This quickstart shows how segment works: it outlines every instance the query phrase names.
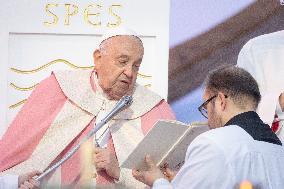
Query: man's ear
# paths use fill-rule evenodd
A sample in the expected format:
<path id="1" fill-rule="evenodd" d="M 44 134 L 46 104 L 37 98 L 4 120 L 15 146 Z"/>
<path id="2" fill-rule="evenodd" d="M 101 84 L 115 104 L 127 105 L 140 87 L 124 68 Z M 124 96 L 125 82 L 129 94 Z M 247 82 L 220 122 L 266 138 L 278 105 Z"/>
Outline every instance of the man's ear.
<path id="1" fill-rule="evenodd" d="M 101 54 L 100 50 L 98 49 L 97 49 L 93 52 L 93 56 L 95 68 L 100 64 Z"/>
<path id="2" fill-rule="evenodd" d="M 227 101 L 225 95 L 221 92 L 219 92 L 218 95 L 218 97 L 220 101 L 221 110 L 224 111 L 225 110 L 227 105 Z"/>
<path id="3" fill-rule="evenodd" d="M 279 97 L 279 103 L 282 110 L 283 112 L 284 110 L 284 92 L 282 92 Z"/>

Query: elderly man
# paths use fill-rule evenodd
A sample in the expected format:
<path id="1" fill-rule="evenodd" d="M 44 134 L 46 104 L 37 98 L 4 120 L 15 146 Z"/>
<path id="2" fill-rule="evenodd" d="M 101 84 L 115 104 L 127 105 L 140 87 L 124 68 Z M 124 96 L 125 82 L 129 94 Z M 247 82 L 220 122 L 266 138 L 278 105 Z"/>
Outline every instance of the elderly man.
<path id="1" fill-rule="evenodd" d="M 154 164 L 150 157 L 146 155 L 146 162 L 148 165 L 148 171 L 133 170 L 133 175 L 139 180 L 153 187 L 153 189 L 169 189 L 173 188 L 182 189 L 190 189 L 211 188 L 226 189 L 237 188 L 240 183 L 245 180 L 249 180 L 256 188 L 267 189 L 279 189 L 283 188 L 284 182 L 284 166 L 282 162 L 284 158 L 284 151 L 281 142 L 271 130 L 269 126 L 263 123 L 255 111 L 261 98 L 257 84 L 251 75 L 246 71 L 240 68 L 234 67 L 226 67 L 210 72 L 205 83 L 204 102 L 199 108 L 203 115 L 208 119 L 208 123 L 211 130 L 200 135 L 189 145 L 185 159 L 185 163 L 170 183 L 158 168 Z"/>
<path id="2" fill-rule="evenodd" d="M 72 71 L 54 72 L 51 76 L 40 83 L 32 94 L 3 137 L 0 147 L 0 170 L 6 173 L 14 173 L 18 174 L 30 170 L 38 170 L 43 171 L 61 158 L 87 134 L 114 106 L 123 95 L 132 95 L 133 103 L 125 110 L 120 113 L 95 135 L 92 142 L 102 148 L 94 148 L 94 170 L 93 179 L 90 183 L 94 182 L 98 185 L 104 185 L 113 186 L 115 182 L 125 187 L 134 188 L 141 188 L 145 186 L 133 178 L 130 170 L 118 167 L 132 151 L 143 137 L 158 119 L 174 119 L 174 116 L 168 104 L 161 97 L 136 83 L 137 76 L 144 52 L 142 41 L 130 30 L 123 28 L 117 28 L 104 35 L 99 47 L 93 54 L 95 67 L 94 71 Z M 76 152 L 73 156 L 47 178 L 44 182 L 46 186 L 53 185 L 69 185 L 76 186 L 84 184 L 80 178 L 84 171 L 80 163 L 80 153 Z"/>
<path id="3" fill-rule="evenodd" d="M 284 142 L 284 77 L 283 79 L 284 71 L 284 45 L 283 41 L 284 37 L 284 30 L 276 32 L 259 36 L 248 41 L 244 46 L 240 52 L 238 57 L 238 61 L 237 65 L 245 69 L 252 74 L 252 75 L 257 81 L 260 88 L 260 91 L 263 97 L 259 105 L 258 112 L 262 120 L 266 123 L 272 126 L 272 130 L 276 133 L 282 142 Z"/>

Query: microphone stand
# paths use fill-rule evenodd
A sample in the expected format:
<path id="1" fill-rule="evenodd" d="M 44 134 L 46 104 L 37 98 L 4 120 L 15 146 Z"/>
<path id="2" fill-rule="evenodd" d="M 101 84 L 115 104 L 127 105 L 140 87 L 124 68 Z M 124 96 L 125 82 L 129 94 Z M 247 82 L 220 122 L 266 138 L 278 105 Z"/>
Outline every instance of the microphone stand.
<path id="1" fill-rule="evenodd" d="M 56 163 L 41 174 L 34 180 L 39 181 L 44 177 L 57 168 L 63 163 L 67 160 L 79 149 L 81 145 L 85 142 L 92 136 L 104 125 L 110 120 L 119 112 L 123 109 L 128 106 L 132 103 L 132 97 L 130 96 L 123 96 L 118 102 L 111 112 L 110 112 L 97 124 L 96 125 L 85 137 L 80 140 L 80 142 L 69 151 L 67 153 L 63 158 Z"/>

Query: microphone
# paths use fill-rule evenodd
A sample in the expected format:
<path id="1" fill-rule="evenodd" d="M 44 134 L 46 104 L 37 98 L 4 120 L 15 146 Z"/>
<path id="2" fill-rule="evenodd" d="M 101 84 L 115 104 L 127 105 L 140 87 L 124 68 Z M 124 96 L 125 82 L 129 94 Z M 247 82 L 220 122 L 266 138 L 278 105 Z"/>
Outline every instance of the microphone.
<path id="1" fill-rule="evenodd" d="M 41 174 L 34 180 L 39 181 L 51 172 L 58 168 L 59 166 L 67 160 L 79 149 L 81 145 L 85 142 L 92 136 L 103 126 L 109 121 L 118 113 L 127 107 L 132 103 L 132 97 L 127 95 L 125 96 L 124 96 L 120 99 L 112 110 L 97 124 L 96 125 L 84 138 L 82 138 L 80 142 L 69 151 L 67 153 L 63 158 L 56 163 Z"/>
<path id="2" fill-rule="evenodd" d="M 127 95 L 125 96 L 123 96 L 117 103 L 111 112 L 105 116 L 105 118 L 100 121 L 104 123 L 103 124 L 99 129 L 96 130 L 98 130 L 105 124 L 113 117 L 119 112 L 123 109 L 128 106 L 132 103 L 132 97 Z M 96 128 L 98 127 L 96 124 Z"/>

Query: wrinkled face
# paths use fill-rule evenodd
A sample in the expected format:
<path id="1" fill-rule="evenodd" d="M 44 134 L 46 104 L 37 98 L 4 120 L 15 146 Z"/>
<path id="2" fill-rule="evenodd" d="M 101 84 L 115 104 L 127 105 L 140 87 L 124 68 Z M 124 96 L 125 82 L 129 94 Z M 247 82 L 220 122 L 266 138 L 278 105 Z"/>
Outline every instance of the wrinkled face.
<path id="1" fill-rule="evenodd" d="M 215 102 L 216 101 L 218 97 L 214 99 L 207 104 L 206 107 L 208 115 L 208 125 L 210 129 L 212 129 L 217 128 L 222 126 L 221 116 L 220 116 L 218 112 L 218 108 L 216 107 Z M 207 90 L 205 90 L 203 97 L 204 102 L 216 94 L 211 93 Z"/>
<path id="2" fill-rule="evenodd" d="M 94 57 L 95 69 L 97 73 L 99 84 L 103 90 L 108 96 L 111 100 L 119 100 L 122 96 L 127 95 L 132 95 L 134 87 L 139 69 L 143 57 L 144 51 L 143 45 L 139 39 L 133 36 L 116 36 L 106 40 L 101 46 L 100 50 L 96 50 L 94 53 Z"/>

